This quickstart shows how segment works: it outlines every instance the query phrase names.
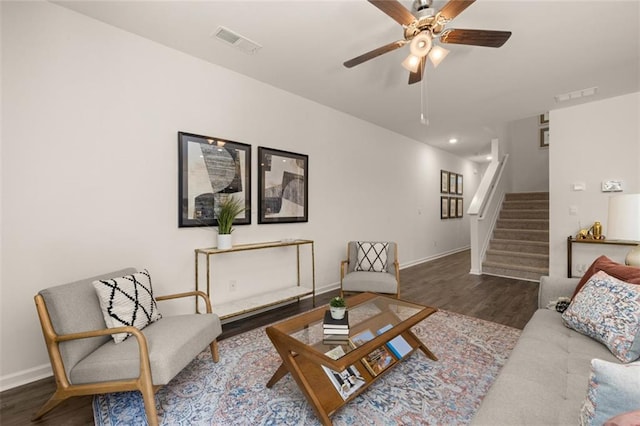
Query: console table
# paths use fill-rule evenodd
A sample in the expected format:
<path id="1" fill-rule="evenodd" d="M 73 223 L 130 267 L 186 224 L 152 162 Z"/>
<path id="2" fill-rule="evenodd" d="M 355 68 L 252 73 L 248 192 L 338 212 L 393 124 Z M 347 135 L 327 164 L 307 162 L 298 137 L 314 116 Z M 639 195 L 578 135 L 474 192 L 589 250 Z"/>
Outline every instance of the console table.
<path id="1" fill-rule="evenodd" d="M 278 241 L 234 245 L 231 249 L 205 248 L 195 249 L 195 290 L 199 291 L 199 256 L 206 256 L 206 294 L 211 298 L 210 290 L 211 282 L 211 257 L 220 254 L 228 254 L 237 252 L 259 250 L 284 247 L 296 247 L 297 284 L 272 291 L 218 304 L 212 299 L 213 311 L 222 319 L 228 318 L 282 303 L 311 295 L 313 300 L 313 304 L 315 308 L 315 263 L 314 240 L 297 239 Z M 311 264 L 312 288 L 301 286 L 300 279 L 300 250 L 301 246 L 309 246 L 311 251 Z M 196 300 L 196 312 L 200 311 Z"/>
<path id="2" fill-rule="evenodd" d="M 612 240 L 578 239 L 574 238 L 575 237 L 571 236 L 567 237 L 567 277 L 572 278 L 572 256 L 573 244 L 600 244 L 611 245 L 634 246 L 640 244 L 640 242 L 634 241 Z"/>

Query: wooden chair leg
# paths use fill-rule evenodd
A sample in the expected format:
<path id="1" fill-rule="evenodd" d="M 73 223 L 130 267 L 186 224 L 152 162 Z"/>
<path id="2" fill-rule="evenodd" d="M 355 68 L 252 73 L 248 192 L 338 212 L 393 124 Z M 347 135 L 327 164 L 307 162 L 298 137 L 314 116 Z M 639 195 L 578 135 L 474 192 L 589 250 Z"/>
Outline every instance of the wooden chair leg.
<path id="1" fill-rule="evenodd" d="M 219 361 L 219 357 L 218 344 L 217 340 L 214 340 L 210 345 L 211 352 L 213 361 L 216 363 Z"/>
<path id="2" fill-rule="evenodd" d="M 65 395 L 65 392 L 56 391 L 46 403 L 41 407 L 39 411 L 34 414 L 31 418 L 31 421 L 35 421 L 43 417 L 47 413 L 52 410 L 64 401 L 69 398 L 69 395 Z"/>
<path id="3" fill-rule="evenodd" d="M 147 421 L 148 426 L 158 426 L 157 411 L 155 401 L 155 395 L 153 386 L 149 383 L 150 384 L 142 384 L 140 391 L 142 393 Z"/>

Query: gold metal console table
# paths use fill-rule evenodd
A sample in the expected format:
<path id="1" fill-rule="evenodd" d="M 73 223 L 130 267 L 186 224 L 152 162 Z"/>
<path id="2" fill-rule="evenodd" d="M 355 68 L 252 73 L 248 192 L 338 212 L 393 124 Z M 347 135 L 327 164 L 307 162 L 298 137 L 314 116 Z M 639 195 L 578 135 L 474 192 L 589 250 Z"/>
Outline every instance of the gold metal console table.
<path id="1" fill-rule="evenodd" d="M 313 300 L 313 304 L 315 308 L 315 263 L 314 240 L 295 239 L 279 241 L 233 245 L 231 249 L 205 248 L 195 249 L 195 290 L 199 290 L 199 256 L 203 254 L 206 258 L 206 293 L 210 298 L 211 276 L 211 256 L 236 252 L 293 246 L 296 250 L 297 281 L 295 286 L 290 286 L 268 292 L 232 301 L 217 305 L 212 298 L 213 310 L 222 319 L 228 318 L 279 304 L 311 295 Z M 301 286 L 300 275 L 300 246 L 310 246 L 311 254 L 311 269 L 312 287 Z M 198 312 L 198 306 L 196 302 L 196 312 Z"/>

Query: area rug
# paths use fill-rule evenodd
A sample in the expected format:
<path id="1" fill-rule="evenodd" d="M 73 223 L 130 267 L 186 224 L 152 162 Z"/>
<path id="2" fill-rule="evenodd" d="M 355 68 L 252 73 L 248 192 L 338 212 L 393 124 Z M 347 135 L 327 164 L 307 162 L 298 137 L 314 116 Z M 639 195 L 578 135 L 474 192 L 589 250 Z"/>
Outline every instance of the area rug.
<path id="1" fill-rule="evenodd" d="M 462 425 L 470 422 L 482 399 L 509 355 L 520 333 L 517 329 L 445 311 L 438 311 L 412 329 L 440 360 L 432 361 L 419 351 L 415 352 L 359 396 L 332 415 L 333 425 Z M 161 388 L 156 395 L 160 425 L 316 425 L 320 424 L 308 403 L 289 374 L 269 390 L 265 385 L 280 363 L 280 358 L 266 335 L 263 327 L 219 342 L 220 363 L 214 364 L 208 349 L 203 352 L 167 385 Z M 139 392 L 123 392 L 95 396 L 93 404 L 95 424 L 105 426 L 146 424 L 142 398 Z"/>

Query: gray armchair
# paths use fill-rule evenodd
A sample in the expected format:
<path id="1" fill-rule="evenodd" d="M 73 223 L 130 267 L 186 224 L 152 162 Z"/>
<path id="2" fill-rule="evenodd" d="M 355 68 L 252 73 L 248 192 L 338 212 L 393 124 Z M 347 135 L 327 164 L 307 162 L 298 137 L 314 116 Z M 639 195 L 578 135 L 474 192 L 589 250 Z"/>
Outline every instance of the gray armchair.
<path id="1" fill-rule="evenodd" d="M 400 297 L 400 285 L 397 246 L 396 242 L 366 242 L 350 241 L 347 246 L 347 259 L 341 262 L 341 295 L 352 292 L 369 292 L 391 294 L 397 298 Z M 378 250 L 385 244 L 387 244 L 383 251 Z"/>
<path id="2" fill-rule="evenodd" d="M 203 292 L 190 292 L 166 296 L 156 297 L 157 301 L 188 297 L 202 297 L 205 301 L 207 313 L 170 316 L 164 317 L 150 324 L 141 330 L 131 326 L 107 328 L 93 281 L 115 278 L 136 273 L 134 268 L 122 270 L 42 290 L 34 298 L 57 386 L 55 393 L 31 419 L 37 420 L 68 398 L 75 396 L 135 390 L 142 392 L 148 424 L 153 426 L 158 424 L 154 393 L 161 386 L 166 384 L 208 345 L 215 363 L 219 358 L 216 338 L 221 334 L 221 325 L 218 316 L 212 313 L 210 301 Z M 120 332 L 132 333 L 129 338 L 120 343 L 116 344 L 110 335 Z"/>

